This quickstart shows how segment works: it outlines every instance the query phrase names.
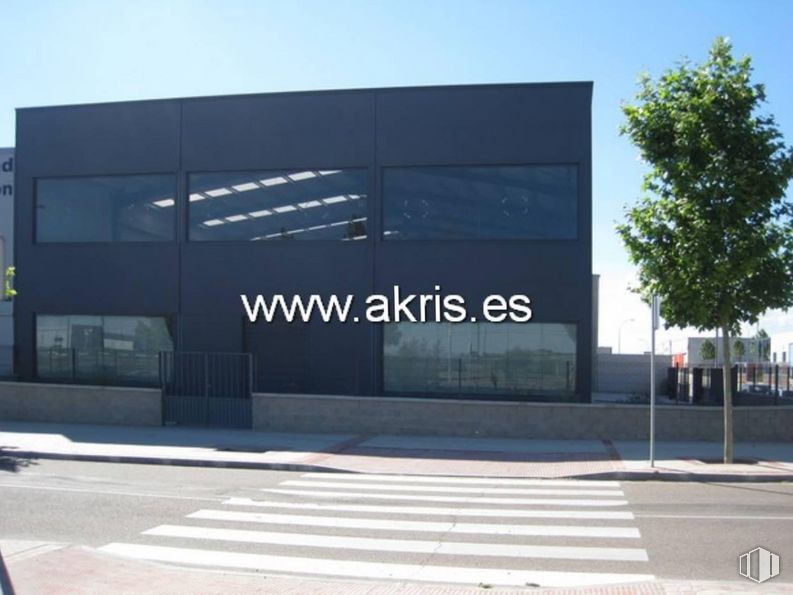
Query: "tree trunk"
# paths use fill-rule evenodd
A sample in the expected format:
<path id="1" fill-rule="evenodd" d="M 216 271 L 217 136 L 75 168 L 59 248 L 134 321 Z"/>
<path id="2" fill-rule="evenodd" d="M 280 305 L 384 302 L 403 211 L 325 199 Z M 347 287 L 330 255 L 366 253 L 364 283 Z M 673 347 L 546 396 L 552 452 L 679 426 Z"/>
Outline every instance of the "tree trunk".
<path id="1" fill-rule="evenodd" d="M 732 384 L 730 346 L 729 342 L 730 336 L 728 328 L 725 325 L 722 329 L 723 357 L 723 374 L 724 414 L 724 443 L 723 462 L 726 464 L 733 464 L 733 429 Z"/>

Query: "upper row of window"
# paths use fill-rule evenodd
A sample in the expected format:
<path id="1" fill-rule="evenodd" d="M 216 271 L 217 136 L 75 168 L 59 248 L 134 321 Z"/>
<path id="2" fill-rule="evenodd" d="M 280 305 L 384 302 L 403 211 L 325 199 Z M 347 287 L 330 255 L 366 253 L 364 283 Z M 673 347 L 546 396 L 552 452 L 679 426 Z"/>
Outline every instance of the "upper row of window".
<path id="1" fill-rule="evenodd" d="M 387 168 L 383 170 L 382 202 L 383 238 L 391 239 L 572 239 L 577 237 L 577 169 L 575 165 L 524 165 L 520 166 L 447 166 Z M 188 175 L 188 239 L 192 241 L 240 241 L 305 239 L 356 240 L 366 239 L 369 227 L 367 197 L 370 182 L 366 168 L 335 170 L 295 170 L 198 173 Z M 36 188 L 36 239 L 40 242 L 107 242 L 174 241 L 176 229 L 176 177 L 170 174 L 37 179 Z"/>

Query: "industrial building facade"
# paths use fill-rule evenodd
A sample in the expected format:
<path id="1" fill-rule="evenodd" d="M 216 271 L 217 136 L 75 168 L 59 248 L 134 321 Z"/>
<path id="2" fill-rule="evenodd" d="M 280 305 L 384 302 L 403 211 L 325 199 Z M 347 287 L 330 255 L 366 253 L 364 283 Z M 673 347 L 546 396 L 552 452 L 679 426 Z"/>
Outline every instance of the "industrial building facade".
<path id="1" fill-rule="evenodd" d="M 591 195 L 591 83 L 553 83 L 284 93 L 20 109 L 17 113 L 15 224 L 16 289 L 15 308 L 16 373 L 20 379 L 115 384 L 156 384 L 160 351 L 253 353 L 257 391 L 366 395 L 397 395 L 589 401 L 592 366 Z M 371 324 L 362 320 L 366 296 L 391 293 L 395 285 L 405 294 L 452 293 L 463 295 L 475 321 Z M 248 322 L 239 295 L 354 295 L 353 312 L 362 322 Z M 491 294 L 531 296 L 533 316 L 531 322 L 484 322 L 477 307 Z"/>

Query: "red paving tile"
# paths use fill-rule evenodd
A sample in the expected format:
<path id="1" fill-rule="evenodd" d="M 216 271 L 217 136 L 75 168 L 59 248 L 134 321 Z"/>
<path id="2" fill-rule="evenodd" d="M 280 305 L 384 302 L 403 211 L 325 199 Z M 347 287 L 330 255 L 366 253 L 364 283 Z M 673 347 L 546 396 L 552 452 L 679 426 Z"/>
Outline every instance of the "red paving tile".
<path id="1" fill-rule="evenodd" d="M 80 547 L 66 547 L 36 556 L 14 560 L 13 556 L 7 562 L 17 595 L 43 595 L 67 593 L 71 595 L 230 595 L 238 594 L 325 595 L 479 595 L 486 592 L 501 595 L 549 594 L 568 595 L 685 595 L 753 592 L 753 585 L 744 582 L 668 581 L 607 586 L 555 589 L 533 588 L 529 589 L 472 587 L 428 584 L 357 582 L 270 576 L 263 574 L 195 570 L 119 558 Z M 763 586 L 763 591 L 770 593 L 793 593 L 793 585 L 779 582 Z"/>

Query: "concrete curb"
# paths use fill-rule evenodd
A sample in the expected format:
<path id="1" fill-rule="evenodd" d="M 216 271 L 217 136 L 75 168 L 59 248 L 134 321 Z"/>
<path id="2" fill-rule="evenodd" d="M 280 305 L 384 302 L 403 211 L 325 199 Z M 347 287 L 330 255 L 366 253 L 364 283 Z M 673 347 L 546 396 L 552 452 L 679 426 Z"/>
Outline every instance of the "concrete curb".
<path id="1" fill-rule="evenodd" d="M 750 483 L 793 482 L 793 473 L 763 474 L 696 473 L 684 472 L 667 472 L 661 471 L 657 472 L 645 471 L 614 471 L 608 472 L 574 476 L 568 476 L 571 478 L 580 479 L 603 480 L 638 481 L 700 482 L 723 482 L 738 483 L 745 482 Z"/>
<path id="2" fill-rule="evenodd" d="M 262 470 L 339 473 L 357 473 L 364 475 L 371 472 L 366 472 L 314 464 L 242 461 L 221 461 L 198 459 L 81 454 L 60 453 L 12 450 L 1 454 L 22 458 L 134 464 Z M 605 480 L 633 481 L 705 482 L 757 483 L 793 482 L 793 473 L 757 474 L 702 473 L 656 471 L 639 471 L 624 470 L 614 471 L 553 476 L 529 475 L 514 476 L 500 475 L 466 475 L 461 477 L 549 479 Z M 387 475 L 404 475 L 396 472 L 377 473 Z M 412 470 L 413 475 L 440 475 L 438 474 L 424 474 Z"/>
<path id="3" fill-rule="evenodd" d="M 156 457 L 79 454 L 58 453 L 14 450 L 4 452 L 4 456 L 12 456 L 22 458 L 77 461 L 151 465 L 159 465 L 242 469 L 261 470 L 277 470 L 307 472 L 327 472 L 331 473 L 344 471 L 339 469 L 308 464 L 292 463 L 232 461 L 219 461 L 199 459 L 191 459 Z"/>

